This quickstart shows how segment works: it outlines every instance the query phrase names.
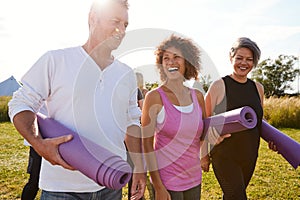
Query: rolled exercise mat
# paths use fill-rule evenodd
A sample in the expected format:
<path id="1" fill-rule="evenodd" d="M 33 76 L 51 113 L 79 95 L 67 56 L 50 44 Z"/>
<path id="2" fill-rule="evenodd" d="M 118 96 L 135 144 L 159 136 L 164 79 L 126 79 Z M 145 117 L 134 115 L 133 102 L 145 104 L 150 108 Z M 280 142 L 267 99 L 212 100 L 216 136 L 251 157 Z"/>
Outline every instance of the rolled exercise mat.
<path id="1" fill-rule="evenodd" d="M 244 106 L 244 107 L 239 108 L 229 111 L 222 113 L 209 117 L 204 120 L 204 138 L 207 133 L 209 127 L 215 127 L 218 132 L 221 135 L 228 133 L 233 133 L 245 130 L 254 128 L 257 124 L 257 117 L 255 112 L 252 108 L 248 106 Z"/>
<path id="2" fill-rule="evenodd" d="M 299 143 L 283 133 L 263 120 L 262 123 L 261 137 L 267 142 L 271 141 L 275 144 L 277 148 L 279 153 L 296 169 L 300 164 L 300 145 Z"/>
<path id="3" fill-rule="evenodd" d="M 119 156 L 114 154 L 108 150 L 96 144 L 90 140 L 84 137 L 79 135 L 75 132 L 69 129 L 54 119 L 48 118 L 42 114 L 38 113 L 37 118 L 39 129 L 42 136 L 46 138 L 51 138 L 71 134 L 73 135 L 73 139 L 68 142 L 60 144 L 58 148 L 61 156 L 67 163 L 85 175 L 93 180 L 100 185 L 116 190 L 120 189 L 127 184 L 131 177 L 132 170 L 129 164 Z"/>

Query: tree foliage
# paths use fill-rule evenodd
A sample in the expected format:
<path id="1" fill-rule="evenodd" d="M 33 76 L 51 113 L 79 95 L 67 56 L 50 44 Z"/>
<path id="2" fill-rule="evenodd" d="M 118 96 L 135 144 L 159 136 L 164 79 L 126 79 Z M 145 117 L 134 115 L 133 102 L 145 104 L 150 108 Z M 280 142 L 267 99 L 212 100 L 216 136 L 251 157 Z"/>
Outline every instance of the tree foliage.
<path id="1" fill-rule="evenodd" d="M 299 73 L 299 69 L 295 69 L 294 66 L 297 62 L 298 58 L 292 55 L 288 56 L 289 55 L 280 55 L 274 60 L 270 58 L 266 59 L 259 63 L 257 67 L 252 71 L 251 76 L 254 80 L 263 84 L 265 92 L 265 97 L 276 96 L 283 96 L 286 90 L 292 89 L 291 84 L 295 79 Z"/>
<path id="2" fill-rule="evenodd" d="M 209 87 L 213 81 L 212 82 L 211 77 L 208 73 L 208 75 L 200 76 L 199 78 L 199 82 L 200 82 L 202 87 L 205 92 L 207 92 Z"/>
<path id="3" fill-rule="evenodd" d="M 202 87 L 205 92 L 207 92 L 212 82 L 211 77 L 210 75 L 203 75 L 205 76 L 200 76 L 199 82 L 202 84 Z"/>
<path id="4" fill-rule="evenodd" d="M 145 85 L 146 89 L 149 91 L 158 87 L 159 85 L 159 83 L 157 82 L 152 83 L 154 82 L 146 82 Z"/>

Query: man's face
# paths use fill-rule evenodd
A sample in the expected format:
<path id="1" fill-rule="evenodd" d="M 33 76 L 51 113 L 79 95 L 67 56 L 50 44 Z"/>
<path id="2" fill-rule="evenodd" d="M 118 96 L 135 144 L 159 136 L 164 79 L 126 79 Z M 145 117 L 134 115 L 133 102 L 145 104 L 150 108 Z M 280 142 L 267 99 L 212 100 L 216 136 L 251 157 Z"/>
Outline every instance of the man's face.
<path id="1" fill-rule="evenodd" d="M 127 8 L 120 4 L 115 2 L 111 2 L 101 9 L 100 13 L 98 13 L 95 17 L 94 23 L 92 23 L 93 29 L 93 33 L 92 31 L 93 36 L 96 40 L 97 45 L 105 45 L 105 47 L 110 49 L 112 50 L 116 49 L 120 45 L 123 38 L 124 38 L 126 29 L 128 25 L 128 12 Z"/>

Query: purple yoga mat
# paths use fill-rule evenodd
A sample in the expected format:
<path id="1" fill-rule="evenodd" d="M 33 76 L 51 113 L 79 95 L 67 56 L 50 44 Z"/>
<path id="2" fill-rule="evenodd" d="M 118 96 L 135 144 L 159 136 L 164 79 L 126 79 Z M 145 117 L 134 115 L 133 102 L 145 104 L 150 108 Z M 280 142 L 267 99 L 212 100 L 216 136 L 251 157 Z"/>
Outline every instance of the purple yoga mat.
<path id="1" fill-rule="evenodd" d="M 261 136 L 266 142 L 271 141 L 275 144 L 277 148 L 279 153 L 296 169 L 300 164 L 300 145 L 299 143 L 283 133 L 263 120 L 262 123 L 262 127 Z"/>
<path id="2" fill-rule="evenodd" d="M 215 127 L 218 132 L 221 135 L 228 133 L 233 133 L 253 128 L 256 126 L 257 122 L 257 117 L 255 112 L 252 108 L 248 106 L 245 106 L 240 108 L 229 111 L 216 115 L 209 117 L 204 120 L 204 135 L 206 135 L 209 127 Z"/>
<path id="3" fill-rule="evenodd" d="M 129 164 L 119 156 L 114 154 L 108 150 L 98 145 L 84 137 L 79 135 L 75 132 L 69 129 L 54 119 L 48 118 L 43 115 L 38 113 L 37 118 L 39 129 L 42 136 L 46 138 L 51 138 L 71 134 L 73 135 L 73 139 L 70 141 L 59 145 L 59 152 L 63 159 L 70 165 L 85 175 L 93 180 L 100 185 L 116 190 L 120 189 L 127 184 L 131 177 L 132 170 Z"/>

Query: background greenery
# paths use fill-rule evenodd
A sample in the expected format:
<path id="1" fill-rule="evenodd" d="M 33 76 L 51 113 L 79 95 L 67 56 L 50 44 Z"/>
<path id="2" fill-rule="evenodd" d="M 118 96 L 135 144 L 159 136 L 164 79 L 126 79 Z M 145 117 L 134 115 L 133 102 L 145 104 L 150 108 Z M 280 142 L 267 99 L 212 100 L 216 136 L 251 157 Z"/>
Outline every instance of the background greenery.
<path id="1" fill-rule="evenodd" d="M 286 95 L 286 91 L 294 89 L 291 84 L 299 75 L 299 66 L 299 62 L 298 57 L 291 55 L 280 55 L 274 59 L 269 58 L 264 60 L 259 63 L 257 67 L 252 70 L 250 74 L 252 79 L 263 84 L 264 88 L 264 93 L 266 97 L 275 96 L 282 96 Z"/>
<path id="2" fill-rule="evenodd" d="M 300 129 L 300 97 L 279 97 L 281 98 L 270 97 L 264 101 L 264 116 L 270 124 L 276 127 L 283 127 L 296 128 Z"/>
<path id="3" fill-rule="evenodd" d="M 8 107 L 7 105 L 8 103 L 11 98 L 12 97 L 6 96 L 0 96 L 0 122 L 9 121 L 8 111 Z"/>

